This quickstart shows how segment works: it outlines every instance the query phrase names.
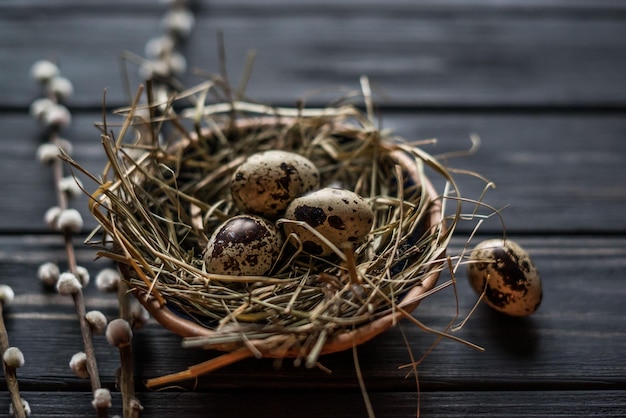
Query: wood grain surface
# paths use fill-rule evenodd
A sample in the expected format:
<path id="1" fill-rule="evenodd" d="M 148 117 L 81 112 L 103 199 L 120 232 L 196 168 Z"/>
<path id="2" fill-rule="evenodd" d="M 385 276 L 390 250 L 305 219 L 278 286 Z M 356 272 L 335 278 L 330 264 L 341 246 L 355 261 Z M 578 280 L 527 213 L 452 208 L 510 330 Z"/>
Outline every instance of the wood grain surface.
<path id="1" fill-rule="evenodd" d="M 190 66 L 212 71 L 219 70 L 216 33 L 224 32 L 229 67 L 235 80 L 242 70 L 248 50 L 257 50 L 257 60 L 249 95 L 256 100 L 291 104 L 309 91 L 335 86 L 358 88 L 358 77 L 365 73 L 388 99 L 387 103 L 402 106 L 446 107 L 451 105 L 465 107 L 557 106 L 562 107 L 623 107 L 626 101 L 622 86 L 626 76 L 625 39 L 623 35 L 623 5 L 598 7 L 595 11 L 590 2 L 579 2 L 571 7 L 565 2 L 554 2 L 552 7 L 527 5 L 523 2 L 425 2 L 323 2 L 250 2 L 233 3 L 208 1 L 197 4 L 197 29 L 187 45 Z M 0 106 L 27 107 L 35 92 L 23 65 L 44 57 L 57 59 L 66 74 L 75 84 L 76 94 L 72 101 L 75 106 L 98 106 L 105 86 L 112 104 L 127 104 L 120 76 L 120 57 L 124 51 L 142 55 L 146 41 L 158 33 L 162 7 L 146 1 L 129 6 L 123 3 L 62 2 L 12 2 L 0 7 L 0 66 L 7 81 Z M 200 80 L 190 76 L 189 83 Z"/>
<path id="2" fill-rule="evenodd" d="M 484 348 L 484 353 L 449 339 L 440 340 L 407 320 L 356 350 L 368 395 L 377 417 L 433 417 L 626 416 L 626 334 L 625 319 L 626 220 L 626 3 L 604 0 L 497 1 L 487 0 L 297 1 L 207 0 L 193 2 L 197 25 L 185 49 L 191 68 L 218 71 L 217 33 L 224 35 L 229 70 L 234 81 L 240 77 L 248 50 L 258 53 L 248 92 L 251 99 L 278 105 L 293 105 L 302 97 L 312 105 L 323 105 L 334 96 L 323 89 L 340 86 L 358 90 L 360 75 L 368 75 L 374 87 L 382 125 L 411 140 L 438 139 L 423 148 L 455 169 L 478 172 L 496 184 L 485 196 L 485 202 L 502 210 L 504 224 L 495 217 L 486 222 L 469 244 L 506 233 L 529 251 L 543 279 L 544 299 L 537 313 L 527 318 L 507 318 L 481 305 L 455 336 Z M 77 378 L 68 367 L 70 356 L 83 348 L 72 300 L 40 285 L 36 275 L 40 263 L 54 260 L 66 269 L 62 237 L 47 230 L 42 215 L 56 201 L 49 168 L 38 164 L 35 155 L 43 131 L 28 115 L 29 104 L 40 93 L 28 74 L 31 64 L 42 57 L 58 60 L 64 75 L 74 82 L 75 94 L 68 104 L 74 117 L 71 127 L 62 134 L 74 143 L 74 158 L 95 174 L 101 170 L 105 160 L 95 122 L 101 121 L 103 91 L 107 89 L 106 112 L 129 102 L 120 67 L 122 51 L 142 55 L 146 40 L 158 35 L 164 4 L 151 1 L 4 0 L 0 5 L 0 252 L 0 283 L 14 287 L 16 301 L 3 312 L 10 342 L 23 350 L 27 364 L 18 370 L 20 388 L 36 416 L 65 417 L 94 416 L 89 381 Z M 298 368 L 289 361 L 249 359 L 164 391 L 147 391 L 144 380 L 180 370 L 218 354 L 181 348 L 180 339 L 152 321 L 134 334 L 135 381 L 145 417 L 319 417 L 363 417 L 367 412 L 351 351 L 325 356 L 320 360 L 327 370 Z M 463 265 L 454 277 L 445 271 L 440 283 L 456 282 L 423 301 L 414 315 L 421 323 L 439 330 L 462 321 L 477 299 L 466 281 Z M 112 414 L 121 414 L 121 402 L 115 379 L 120 357 L 101 335 L 93 338 L 102 382 L 114 392 Z M 85 229 L 75 239 L 79 263 L 94 275 L 109 264 L 82 242 L 95 223 L 86 211 L 86 197 L 73 202 L 86 219 Z M 86 290 L 87 309 L 101 309 L 110 320 L 118 315 L 116 296 L 99 292 L 91 284 Z M 465 197 L 479 197 L 485 182 L 461 173 L 455 175 Z M 449 252 L 460 253 L 475 225 L 461 222 Z M 470 135 L 479 135 L 482 143 L 474 154 L 448 159 L 443 156 L 471 148 Z M 8 417 L 9 398 L 4 379 L 0 380 L 0 417 Z M 127 64 L 131 86 L 140 82 L 135 66 Z M 419 365 L 417 382 L 409 365 L 429 353 Z M 202 79 L 190 73 L 182 79 L 189 87 Z M 82 176 L 87 190 L 95 186 Z M 444 182 L 433 178 L 439 190 Z"/>

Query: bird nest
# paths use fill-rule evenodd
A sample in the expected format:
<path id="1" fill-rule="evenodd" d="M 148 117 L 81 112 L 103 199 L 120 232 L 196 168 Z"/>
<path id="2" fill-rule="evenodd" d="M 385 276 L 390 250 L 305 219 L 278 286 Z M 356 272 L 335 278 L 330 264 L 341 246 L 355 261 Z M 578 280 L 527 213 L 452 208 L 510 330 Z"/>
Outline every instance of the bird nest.
<path id="1" fill-rule="evenodd" d="M 196 94 L 200 99 L 188 110 L 174 106 L 183 95 L 163 103 L 141 106 L 136 103 L 119 112 L 126 117 L 116 139 L 105 127 L 102 138 L 108 162 L 89 207 L 99 224 L 97 244 L 102 246 L 98 254 L 118 263 L 128 287 L 161 325 L 184 338 L 183 345 L 227 352 L 205 368 L 205 372 L 249 356 L 282 358 L 291 357 L 314 367 L 320 355 L 352 348 L 380 334 L 416 308 L 435 286 L 457 217 L 444 218 L 441 199 L 425 175 L 425 167 L 449 181 L 448 171 L 420 147 L 376 128 L 370 108 L 367 113 L 348 103 L 319 109 L 279 108 L 238 101 L 204 104 L 204 96 Z M 286 220 L 280 215 L 272 221 L 283 236 L 279 253 L 268 272 L 261 275 L 218 274 L 208 268 L 207 244 L 218 225 L 242 212 L 233 201 L 230 187 L 234 172 L 250 155 L 267 150 L 286 150 L 308 158 L 319 169 L 320 187 L 340 187 L 360 195 L 374 214 L 371 229 L 360 242 L 332 246 L 330 254 L 321 256 L 306 251 L 297 233 L 284 234 Z"/>

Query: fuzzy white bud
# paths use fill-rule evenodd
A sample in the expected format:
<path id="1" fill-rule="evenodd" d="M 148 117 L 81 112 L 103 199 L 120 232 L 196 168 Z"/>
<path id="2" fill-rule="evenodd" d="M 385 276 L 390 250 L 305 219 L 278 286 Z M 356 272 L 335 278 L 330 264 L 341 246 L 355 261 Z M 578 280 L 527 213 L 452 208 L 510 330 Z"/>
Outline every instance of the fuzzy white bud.
<path id="1" fill-rule="evenodd" d="M 89 284 L 90 280 L 90 276 L 89 272 L 85 267 L 81 266 L 76 266 L 76 275 L 80 282 L 83 287 L 85 287 Z"/>
<path id="2" fill-rule="evenodd" d="M 29 109 L 30 115 L 39 120 L 43 120 L 44 116 L 48 110 L 56 104 L 49 98 L 38 98 L 32 102 Z"/>
<path id="3" fill-rule="evenodd" d="M 47 87 L 50 93 L 54 94 L 59 100 L 63 101 L 72 96 L 74 91 L 73 86 L 70 80 L 65 77 L 60 76 L 56 76 L 49 80 Z"/>
<path id="4" fill-rule="evenodd" d="M 10 286 L 6 285 L 0 285 L 0 304 L 2 304 L 2 306 L 9 306 L 13 301 L 15 297 L 15 294 L 13 290 Z"/>
<path id="5" fill-rule="evenodd" d="M 131 342 L 133 334 L 131 328 L 129 324 L 126 320 L 118 318 L 119 319 L 115 319 L 108 324 L 106 332 L 106 336 L 108 343 L 112 346 L 118 347 L 122 347 L 127 345 Z"/>
<path id="6" fill-rule="evenodd" d="M 176 52 L 172 52 L 166 61 L 169 67 L 169 71 L 173 74 L 178 74 L 178 75 L 182 74 L 186 71 L 187 67 L 187 62 L 185 56 L 180 53 Z"/>
<path id="7" fill-rule="evenodd" d="M 50 164 L 54 162 L 58 158 L 59 152 L 58 147 L 51 143 L 44 143 L 39 146 L 36 151 L 37 159 L 43 164 Z"/>
<path id="8" fill-rule="evenodd" d="M 80 378 L 84 379 L 89 378 L 89 374 L 87 366 L 87 355 L 83 352 L 76 352 L 71 358 L 69 364 L 71 370 Z"/>
<path id="9" fill-rule="evenodd" d="M 160 86 L 156 86 L 154 89 L 154 100 L 158 105 L 158 110 L 165 111 L 170 98 L 167 88 Z M 159 133 L 158 139 L 159 143 L 163 143 L 162 133 Z"/>
<path id="10" fill-rule="evenodd" d="M 66 127 L 70 125 L 72 120 L 70 111 L 64 106 L 59 104 L 55 104 L 50 107 L 46 111 L 43 116 L 44 123 L 48 126 L 62 127 Z"/>
<path id="11" fill-rule="evenodd" d="M 83 221 L 82 216 L 78 210 L 71 208 L 62 210 L 58 217 L 57 224 L 58 228 L 63 231 L 67 230 L 76 233 L 80 232 L 83 226 Z"/>
<path id="12" fill-rule="evenodd" d="M 82 194 L 82 182 L 77 178 L 71 176 L 67 176 L 60 179 L 59 184 L 59 189 L 68 195 L 68 197 L 74 198 Z"/>
<path id="13" fill-rule="evenodd" d="M 15 347 L 9 347 L 4 351 L 3 356 L 3 360 L 5 364 L 9 367 L 15 368 L 19 368 L 23 366 L 25 362 L 24 356 L 22 352 L 19 348 Z"/>
<path id="14" fill-rule="evenodd" d="M 56 288 L 58 293 L 65 296 L 74 294 L 78 292 L 82 289 L 82 285 L 78 279 L 74 274 L 69 272 L 66 272 L 61 274 L 57 282 Z"/>
<path id="15" fill-rule="evenodd" d="M 150 80 L 154 78 L 167 78 L 170 74 L 170 69 L 168 63 L 161 59 L 157 59 L 144 62 L 139 69 L 139 74 L 142 79 L 146 80 Z"/>
<path id="16" fill-rule="evenodd" d="M 55 286 L 60 275 L 60 270 L 56 263 L 51 262 L 47 262 L 40 265 L 38 269 L 38 274 L 37 272 L 38 277 L 43 284 L 47 286 Z"/>
<path id="17" fill-rule="evenodd" d="M 100 291 L 109 293 L 116 292 L 118 288 L 121 279 L 121 275 L 116 269 L 110 268 L 105 268 L 100 271 L 96 276 L 96 286 Z"/>
<path id="18" fill-rule="evenodd" d="M 194 15 L 188 10 L 181 8 L 168 11 L 163 17 L 162 24 L 165 29 L 176 36 L 183 38 L 189 36 L 193 28 L 195 21 Z"/>
<path id="19" fill-rule="evenodd" d="M 31 416 L 31 412 L 30 404 L 25 399 L 21 398 L 21 401 L 23 409 L 27 417 Z M 9 407 L 9 415 L 13 417 L 14 415 L 15 417 L 15 413 L 12 402 Z"/>
<path id="20" fill-rule="evenodd" d="M 73 151 L 73 146 L 71 142 L 67 139 L 63 138 L 57 138 L 55 141 L 55 145 L 59 148 L 63 150 L 66 154 L 71 155 L 72 155 Z"/>
<path id="21" fill-rule="evenodd" d="M 95 409 L 110 408 L 112 399 L 111 394 L 109 390 L 105 388 L 98 388 L 94 393 L 94 397 L 92 403 L 92 405 Z"/>
<path id="22" fill-rule="evenodd" d="M 93 310 L 88 312 L 87 312 L 85 317 L 91 328 L 93 333 L 97 335 L 100 335 L 105 333 L 107 326 L 107 318 L 101 311 Z"/>
<path id="23" fill-rule="evenodd" d="M 145 46 L 145 55 L 150 59 L 154 59 L 162 57 L 171 53 L 175 45 L 175 41 L 169 36 L 163 36 L 150 39 Z"/>
<path id="24" fill-rule="evenodd" d="M 144 327 L 148 322 L 150 317 L 148 312 L 146 308 L 137 301 L 138 300 L 132 299 L 130 311 L 132 320 L 132 325 L 134 330 L 138 330 Z"/>
<path id="25" fill-rule="evenodd" d="M 42 83 L 47 82 L 54 77 L 58 76 L 60 71 L 57 65 L 52 62 L 48 60 L 39 60 L 34 63 L 31 67 L 30 72 L 31 77 L 35 80 Z"/>
<path id="26" fill-rule="evenodd" d="M 58 206 L 54 206 L 49 208 L 46 212 L 44 216 L 45 223 L 53 230 L 58 230 L 58 220 L 60 215 L 63 210 L 59 207 Z"/>

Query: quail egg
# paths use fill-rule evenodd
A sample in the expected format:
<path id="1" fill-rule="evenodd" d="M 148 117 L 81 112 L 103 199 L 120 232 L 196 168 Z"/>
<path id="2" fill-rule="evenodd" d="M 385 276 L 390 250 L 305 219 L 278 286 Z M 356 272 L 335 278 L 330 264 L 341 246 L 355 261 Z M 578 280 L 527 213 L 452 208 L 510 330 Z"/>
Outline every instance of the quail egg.
<path id="1" fill-rule="evenodd" d="M 236 205 L 242 212 L 257 214 L 270 219 L 276 218 L 282 214 L 292 200 L 319 187 L 320 175 L 315 165 L 308 159 L 298 154 L 290 152 L 277 150 L 272 150 L 254 154 L 249 157 L 238 167 L 233 175 L 231 185 L 231 194 Z"/>
<path id="2" fill-rule="evenodd" d="M 345 189 L 327 187 L 313 192 L 293 200 L 285 212 L 285 219 L 305 222 L 334 245 L 340 247 L 346 242 L 355 245 L 359 244 L 368 234 L 373 224 L 374 215 L 372 210 L 364 199 L 356 193 Z M 285 234 L 296 233 L 303 245 L 304 251 L 312 255 L 324 256 L 333 253 L 332 249 L 315 234 L 304 227 L 295 223 L 285 222 L 284 226 Z"/>
<path id="3" fill-rule="evenodd" d="M 491 307 L 500 312 L 513 316 L 526 316 L 532 314 L 539 306 L 542 299 L 542 285 L 536 268 L 526 251 L 513 240 L 491 239 L 480 242 L 472 251 L 468 268 L 468 277 L 471 285 L 476 292 L 480 294 L 485 291 L 484 301 Z"/>
<path id="4" fill-rule="evenodd" d="M 239 276 L 263 275 L 268 273 L 279 256 L 283 241 L 281 236 L 274 224 L 260 217 L 246 214 L 232 217 L 216 228 L 210 238 L 205 252 L 206 270 L 211 273 Z"/>

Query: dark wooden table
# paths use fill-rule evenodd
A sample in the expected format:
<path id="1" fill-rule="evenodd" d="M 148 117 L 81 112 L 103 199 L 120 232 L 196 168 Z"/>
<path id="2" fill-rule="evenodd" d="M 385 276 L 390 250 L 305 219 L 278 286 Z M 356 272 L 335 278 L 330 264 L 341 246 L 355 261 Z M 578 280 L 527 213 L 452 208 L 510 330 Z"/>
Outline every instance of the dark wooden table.
<path id="1" fill-rule="evenodd" d="M 223 31 L 230 74 L 238 79 L 249 48 L 258 51 L 249 96 L 270 104 L 293 105 L 307 90 L 339 85 L 357 88 L 360 75 L 367 75 L 380 94 L 377 100 L 384 125 L 411 139 L 438 138 L 438 144 L 425 149 L 434 154 L 469 148 L 469 135 L 479 134 L 483 144 L 474 155 L 449 161 L 450 166 L 478 171 L 498 185 L 485 199 L 495 207 L 503 207 L 507 233 L 529 250 L 544 280 L 544 301 L 536 314 L 524 319 L 504 317 L 482 305 L 457 335 L 485 348 L 483 353 L 444 339 L 419 366 L 419 387 L 402 367 L 411 361 L 404 334 L 415 358 L 424 355 L 436 338 L 406 322 L 358 348 L 358 360 L 377 417 L 413 417 L 419 408 L 423 417 L 626 416 L 626 216 L 626 2 L 600 0 L 498 1 L 479 0 L 303 1 L 212 0 L 195 3 L 196 27 L 185 49 L 190 66 L 218 72 L 217 33 Z M 4 0 L 0 4 L 0 198 L 0 282 L 14 287 L 17 299 L 5 312 L 9 340 L 25 353 L 26 365 L 18 371 L 20 388 L 36 416 L 94 416 L 88 380 L 77 379 L 67 366 L 71 355 L 83 348 L 71 299 L 43 289 L 37 278 L 37 266 L 48 260 L 65 263 L 62 237 L 47 230 L 42 214 L 56 202 L 49 169 L 37 163 L 35 152 L 41 141 L 41 129 L 28 114 L 28 106 L 40 92 L 27 73 L 32 63 L 44 57 L 59 61 L 63 74 L 74 82 L 75 94 L 69 102 L 74 121 L 64 135 L 74 143 L 75 158 L 97 173 L 105 161 L 94 122 L 100 120 L 103 88 L 107 88 L 109 109 L 129 103 L 120 76 L 119 54 L 125 50 L 141 55 L 146 41 L 159 33 L 164 6 L 151 1 Z M 138 396 L 145 408 L 142 416 L 361 417 L 367 415 L 350 351 L 321 358 L 332 374 L 295 367 L 287 360 L 277 369 L 271 360 L 246 360 L 176 389 L 149 392 L 142 383 L 147 379 L 183 369 L 215 354 L 180 348 L 180 339 L 151 322 L 134 336 Z M 424 300 L 414 315 L 430 327 L 442 328 L 458 315 L 452 287 Z M 118 353 L 97 335 L 95 345 L 103 385 L 114 391 L 112 414 L 121 414 L 120 396 L 114 385 Z M 81 243 L 94 223 L 85 210 L 86 198 L 73 203 L 86 217 L 85 233 L 75 238 L 79 262 L 94 275 L 109 264 L 94 260 L 94 251 Z M 91 284 L 86 291 L 87 309 L 100 309 L 111 319 L 117 315 L 116 297 L 98 292 Z M 459 316 L 463 317 L 476 299 L 461 271 L 457 286 Z M 474 241 L 501 235 L 502 225 L 491 220 L 482 227 Z M 464 195 L 475 196 L 481 186 L 467 177 L 458 178 Z M 472 227 L 461 224 L 450 249 L 459 251 Z M 9 399 L 3 379 L 0 385 L 0 416 L 8 416 Z M 189 86 L 199 80 L 191 75 L 184 80 Z"/>

